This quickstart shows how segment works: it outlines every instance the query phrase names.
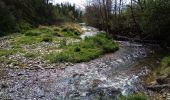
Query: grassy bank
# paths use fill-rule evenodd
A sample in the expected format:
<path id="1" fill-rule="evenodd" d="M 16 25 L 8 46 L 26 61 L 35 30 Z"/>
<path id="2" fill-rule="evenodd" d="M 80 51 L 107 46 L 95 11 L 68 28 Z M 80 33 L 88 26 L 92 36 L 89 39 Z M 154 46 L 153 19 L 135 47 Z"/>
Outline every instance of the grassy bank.
<path id="1" fill-rule="evenodd" d="M 9 42 L 7 42 L 7 46 L 4 46 L 0 51 L 0 58 L 2 62 L 8 61 L 9 56 L 18 54 L 21 56 L 25 56 L 23 57 L 33 59 L 40 58 L 44 60 L 48 61 L 52 63 L 65 62 L 69 62 L 76 63 L 89 61 L 102 55 L 106 53 L 114 52 L 118 49 L 118 45 L 108 36 L 104 33 L 101 33 L 93 37 L 89 37 L 84 40 L 81 39 L 80 36 L 83 32 L 78 24 L 71 23 L 67 23 L 59 26 L 40 26 L 37 28 L 26 30 L 12 38 L 13 39 L 5 40 Z M 8 60 L 3 60 L 3 59 L 7 59 Z"/>
<path id="2" fill-rule="evenodd" d="M 77 44 L 76 44 L 65 46 L 63 51 L 59 53 L 52 53 L 48 55 L 47 55 L 44 57 L 52 62 L 70 62 L 77 63 L 81 62 L 90 61 L 90 60 L 98 57 L 103 54 L 113 52 L 117 50 L 118 48 L 118 47 L 114 41 L 105 34 L 104 33 L 100 33 L 102 34 L 99 34 L 93 37 L 89 37 L 82 41 Z"/>
<path id="3" fill-rule="evenodd" d="M 165 57 L 162 59 L 160 68 L 158 68 L 157 73 L 157 75 L 166 75 L 164 76 L 170 75 L 170 56 L 166 56 L 168 57 Z"/>

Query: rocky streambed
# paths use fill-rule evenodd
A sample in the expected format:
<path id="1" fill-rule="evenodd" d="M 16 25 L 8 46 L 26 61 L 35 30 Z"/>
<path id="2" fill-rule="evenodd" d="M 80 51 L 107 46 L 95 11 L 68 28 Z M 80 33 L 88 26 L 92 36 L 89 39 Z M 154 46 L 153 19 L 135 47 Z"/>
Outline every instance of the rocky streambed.
<path id="1" fill-rule="evenodd" d="M 141 92 L 145 92 L 145 89 L 142 84 L 142 76 L 147 75 L 150 71 L 148 68 L 152 66 L 158 65 L 159 61 L 158 57 L 153 57 L 155 54 L 155 52 L 146 46 L 141 44 L 132 43 L 126 42 L 118 42 L 120 49 L 116 52 L 112 54 L 108 54 L 103 56 L 99 58 L 86 63 L 72 64 L 64 64 L 62 69 L 57 67 L 49 69 L 43 69 L 39 68 L 35 69 L 22 69 L 0 68 L 0 99 L 26 100 L 73 100 L 77 99 L 84 100 L 91 100 L 98 99 L 107 100 L 110 98 L 116 98 L 121 94 L 126 95 L 137 91 Z M 59 66 L 58 64 L 54 66 Z"/>

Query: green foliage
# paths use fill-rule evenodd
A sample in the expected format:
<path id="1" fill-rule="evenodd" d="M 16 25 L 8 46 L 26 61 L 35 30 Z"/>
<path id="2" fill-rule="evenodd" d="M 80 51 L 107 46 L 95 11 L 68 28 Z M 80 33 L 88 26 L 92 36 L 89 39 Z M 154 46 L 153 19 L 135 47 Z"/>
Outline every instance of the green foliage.
<path id="1" fill-rule="evenodd" d="M 47 42 L 52 42 L 53 40 L 52 35 L 50 34 L 44 34 L 42 37 L 42 41 Z"/>
<path id="2" fill-rule="evenodd" d="M 116 8 L 111 11 L 107 12 L 108 7 L 110 7 L 109 5 L 107 6 L 107 2 L 105 6 L 102 2 L 100 4 L 99 1 L 91 0 L 96 2 L 94 4 L 92 1 L 92 4 L 86 7 L 85 18 L 86 23 L 88 24 L 110 32 L 110 34 L 116 34 L 131 37 L 136 37 L 140 39 L 153 40 L 157 40 L 161 42 L 163 46 L 169 46 L 170 42 L 170 16 L 170 1 L 168 0 L 135 0 L 137 1 L 131 0 L 132 3 L 127 4 L 125 8 L 123 4 L 123 10 L 121 5 L 118 5 L 121 0 L 119 1 L 113 1 L 113 6 L 117 7 L 117 11 Z M 107 0 L 105 1 L 109 1 L 111 0 Z M 117 4 L 117 5 L 114 4 L 118 3 Z M 121 12 L 118 11 L 121 10 Z"/>
<path id="3" fill-rule="evenodd" d="M 82 11 L 78 9 L 77 9 L 75 5 L 71 5 L 70 3 L 60 3 L 62 4 L 58 4 L 54 7 L 57 9 L 55 9 L 58 14 L 57 16 L 60 20 L 69 21 L 81 21 L 82 13 Z"/>
<path id="4" fill-rule="evenodd" d="M 0 3 L 0 36 L 2 36 L 7 33 L 19 31 L 23 32 L 24 31 L 28 30 L 33 27 L 36 27 L 41 24 L 46 25 L 56 24 L 61 23 L 65 21 L 78 21 L 81 17 L 82 14 L 81 11 L 76 8 L 75 5 L 72 5 L 68 3 L 64 4 L 63 3 L 61 4 L 53 5 L 45 0 L 27 0 L 23 2 L 22 0 L 1 0 Z"/>
<path id="5" fill-rule="evenodd" d="M 170 4 L 169 0 L 147 0 L 145 10 L 144 8 L 144 12 L 140 12 L 143 13 L 143 17 L 142 15 L 139 21 L 142 29 L 143 29 L 144 33 L 149 34 L 153 37 L 162 41 L 163 42 L 168 42 L 169 44 L 170 40 L 169 42 L 170 36 L 169 34 L 170 30 L 169 32 L 170 26 L 170 17 L 169 19 L 170 13 Z"/>
<path id="6" fill-rule="evenodd" d="M 157 74 L 162 75 L 169 75 L 170 73 L 170 56 L 166 57 L 165 56 L 161 62 L 161 64 L 160 68 L 158 68 Z"/>
<path id="7" fill-rule="evenodd" d="M 126 96 L 122 96 L 118 99 L 121 100 L 147 100 L 147 97 L 141 94 L 131 94 L 133 95 Z"/>
<path id="8" fill-rule="evenodd" d="M 52 62 L 71 62 L 76 63 L 89 61 L 100 56 L 101 55 L 105 53 L 113 52 L 117 50 L 118 48 L 118 47 L 113 40 L 109 38 L 104 34 L 99 34 L 99 35 L 92 37 L 87 38 L 83 41 L 78 44 L 71 45 L 67 46 L 65 46 L 63 51 L 59 53 L 53 53 L 45 56 L 46 59 L 51 61 Z"/>
<path id="9" fill-rule="evenodd" d="M 80 35 L 80 33 L 73 31 L 75 30 L 63 29 L 62 32 L 65 37 L 76 36 Z"/>
<path id="10" fill-rule="evenodd" d="M 16 30 L 22 33 L 26 31 L 31 29 L 32 28 L 32 24 L 31 26 L 28 22 L 22 21 L 18 23 L 17 22 L 16 29 Z"/>
<path id="11" fill-rule="evenodd" d="M 7 32 L 10 32 L 15 29 L 16 21 L 14 15 L 13 16 L 12 12 L 10 12 L 9 8 L 6 8 L 4 3 L 1 1 L 0 2 L 0 36 L 6 35 Z"/>

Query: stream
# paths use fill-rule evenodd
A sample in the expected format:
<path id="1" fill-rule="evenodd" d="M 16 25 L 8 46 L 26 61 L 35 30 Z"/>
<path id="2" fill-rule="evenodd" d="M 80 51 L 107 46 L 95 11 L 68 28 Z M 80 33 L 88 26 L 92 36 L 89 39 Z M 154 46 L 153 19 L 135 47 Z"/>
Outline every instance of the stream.
<path id="1" fill-rule="evenodd" d="M 114 53 L 104 55 L 97 59 L 87 62 L 67 66 L 65 69 L 33 69 L 35 70 L 27 69 L 0 69 L 0 99 L 5 100 L 47 100 L 107 100 L 111 100 L 109 99 L 115 100 L 120 95 L 127 95 L 136 92 L 146 92 L 142 82 L 143 77 L 147 75 L 151 71 L 148 69 L 159 65 L 160 56 L 159 51 L 157 46 L 146 45 L 138 43 L 132 43 L 128 42 L 116 41 L 119 45 L 120 49 Z M 89 27 L 83 29 L 87 31 L 80 37 L 84 38 L 86 36 L 92 36 L 91 33 L 95 34 L 99 30 Z"/>

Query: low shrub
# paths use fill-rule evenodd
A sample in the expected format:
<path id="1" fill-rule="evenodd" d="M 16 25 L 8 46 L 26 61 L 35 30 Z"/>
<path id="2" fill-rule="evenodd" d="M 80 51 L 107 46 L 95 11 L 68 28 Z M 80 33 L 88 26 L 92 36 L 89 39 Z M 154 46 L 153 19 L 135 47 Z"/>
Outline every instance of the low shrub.
<path id="1" fill-rule="evenodd" d="M 74 51 L 76 52 L 80 52 L 81 50 L 81 48 L 79 47 L 75 47 Z"/>

